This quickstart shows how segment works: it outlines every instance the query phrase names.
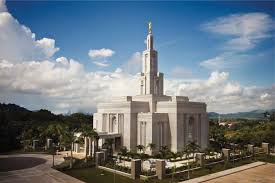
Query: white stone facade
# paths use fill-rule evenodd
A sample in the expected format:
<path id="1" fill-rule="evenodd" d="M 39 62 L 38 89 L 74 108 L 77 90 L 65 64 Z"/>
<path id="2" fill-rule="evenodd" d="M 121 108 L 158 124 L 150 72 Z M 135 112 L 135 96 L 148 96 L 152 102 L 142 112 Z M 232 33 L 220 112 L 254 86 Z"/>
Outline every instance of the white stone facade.
<path id="1" fill-rule="evenodd" d="M 182 151 L 184 147 L 188 142 L 193 141 L 197 142 L 202 148 L 206 148 L 208 144 L 208 132 L 209 124 L 207 116 L 206 107 L 206 103 L 193 102 L 189 101 L 188 97 L 182 96 L 167 96 L 163 94 L 163 73 L 158 72 L 158 53 L 153 47 L 153 36 L 150 30 L 147 39 L 147 48 L 143 53 L 143 62 L 142 71 L 140 75 L 140 95 L 134 96 L 117 97 L 108 103 L 102 103 L 98 105 L 98 109 L 94 116 L 93 125 L 100 135 L 104 135 L 105 140 L 110 134 L 110 137 L 116 136 L 115 141 L 115 149 L 119 149 L 121 146 L 125 146 L 130 150 L 136 150 L 136 145 L 142 145 L 146 146 L 151 143 L 156 144 L 156 151 L 162 146 L 167 146 L 170 150 L 175 152 Z M 146 153 L 152 153 L 148 147 Z M 104 140 L 98 145 L 104 144 Z"/>

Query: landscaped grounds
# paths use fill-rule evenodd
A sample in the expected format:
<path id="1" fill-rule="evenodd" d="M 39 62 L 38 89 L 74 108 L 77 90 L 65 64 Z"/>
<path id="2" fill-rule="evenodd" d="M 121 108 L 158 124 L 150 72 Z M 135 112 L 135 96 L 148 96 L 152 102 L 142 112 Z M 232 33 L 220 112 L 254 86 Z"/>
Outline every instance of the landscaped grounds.
<path id="1" fill-rule="evenodd" d="M 63 170 L 63 172 L 69 175 L 86 182 L 91 183 L 103 182 L 106 183 L 112 182 L 123 183 L 140 183 L 147 182 L 160 183 L 177 182 L 187 180 L 188 172 L 167 176 L 164 180 L 159 180 L 155 178 L 144 181 L 139 179 L 137 180 L 133 180 L 129 178 L 117 174 L 111 173 L 94 167 L 84 168 L 79 167 L 79 163 L 78 161 L 77 168 L 73 169 Z M 202 168 L 196 170 L 190 171 L 190 179 L 206 175 L 212 173 L 219 172 L 228 169 L 240 166 L 254 162 L 258 161 L 262 161 L 271 163 L 275 163 L 275 156 L 268 155 L 264 154 L 259 154 L 255 156 L 250 158 L 235 160 L 237 161 L 223 162 L 206 166 Z"/>

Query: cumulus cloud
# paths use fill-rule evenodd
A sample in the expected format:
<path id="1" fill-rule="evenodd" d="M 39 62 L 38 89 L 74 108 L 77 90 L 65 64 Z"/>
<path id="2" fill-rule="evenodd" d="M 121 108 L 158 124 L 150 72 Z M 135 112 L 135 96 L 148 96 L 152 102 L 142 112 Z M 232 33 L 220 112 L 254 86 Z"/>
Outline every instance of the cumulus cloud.
<path id="1" fill-rule="evenodd" d="M 85 71 L 83 64 L 76 60 L 64 57 L 60 57 L 54 60 L 50 57 L 57 51 L 54 40 L 43 39 L 39 40 L 35 40 L 35 36 L 30 29 L 20 24 L 7 12 L 3 12 L 5 4 L 0 1 L 0 41 L 6 43 L 0 45 L 0 102 L 15 103 L 31 109 L 47 108 L 57 113 L 61 113 L 71 111 L 95 112 L 97 103 L 109 101 L 114 96 L 134 95 L 138 94 L 139 89 L 138 74 L 130 69 L 137 64 L 141 65 L 141 53 L 137 52 L 130 57 L 127 63 L 111 72 L 96 71 L 92 72 Z M 275 86 L 262 88 L 254 86 L 244 86 L 237 82 L 230 80 L 230 74 L 227 72 L 221 72 L 213 71 L 207 79 L 194 79 L 190 80 L 180 79 L 165 79 L 165 93 L 168 95 L 182 95 L 187 96 L 193 101 L 207 102 L 208 111 L 227 112 L 245 111 L 262 108 L 273 108 L 275 99 Z M 6 54 L 5 50 L 11 49 L 10 53 Z M 100 55 L 98 53 L 92 55 Z"/>
<path id="2" fill-rule="evenodd" d="M 114 51 L 110 49 L 103 48 L 101 49 L 93 49 L 89 50 L 89 51 L 88 55 L 92 58 L 101 57 L 105 57 L 103 58 L 107 57 L 110 57 L 115 54 L 115 51 Z"/>
<path id="3" fill-rule="evenodd" d="M 188 96 L 191 100 L 195 101 L 206 102 L 208 111 L 214 111 L 223 113 L 234 112 L 247 111 L 257 109 L 266 109 L 275 107 L 273 102 L 271 102 L 275 100 L 275 90 L 274 86 L 265 88 L 253 86 L 243 86 L 239 83 L 235 81 L 231 81 L 229 78 L 229 72 L 212 72 L 208 79 L 204 80 L 194 80 L 190 81 L 180 80 L 165 80 L 165 88 L 166 94 L 173 95 L 179 95 Z"/>
<path id="4" fill-rule="evenodd" d="M 186 68 L 179 66 L 175 67 L 171 72 L 171 76 L 175 78 L 179 78 L 190 77 L 192 76 L 192 71 Z"/>
<path id="5" fill-rule="evenodd" d="M 88 54 L 91 59 L 92 59 L 94 64 L 100 67 L 107 67 L 111 64 L 106 60 L 105 59 L 105 58 L 113 56 L 115 53 L 116 52 L 110 49 L 103 48 L 101 49 L 93 49 L 89 50 Z M 102 60 L 94 60 L 95 59 L 104 59 Z"/>
<path id="6" fill-rule="evenodd" d="M 263 13 L 247 13 L 245 14 L 234 14 L 227 16 L 221 17 L 214 20 L 206 23 L 202 25 L 202 28 L 207 31 L 223 35 L 229 36 L 229 40 L 226 43 L 225 49 L 233 50 L 244 51 L 255 47 L 256 44 L 266 38 L 273 36 L 271 32 L 274 28 L 274 23 L 270 15 Z"/>
<path id="7" fill-rule="evenodd" d="M 104 60 L 106 61 L 93 61 L 94 64 L 100 67 L 108 67 L 110 65 L 108 61 Z"/>
<path id="8" fill-rule="evenodd" d="M 141 72 L 142 62 L 142 56 L 141 52 L 135 52 L 130 58 L 127 62 L 122 65 L 122 70 L 123 68 L 124 72 L 132 74 L 137 74 L 135 73 Z"/>
<path id="9" fill-rule="evenodd" d="M 226 40 L 223 46 L 224 52 L 212 58 L 206 59 L 200 62 L 200 66 L 213 70 L 219 69 L 223 69 L 234 68 L 240 66 L 244 62 L 255 59 L 255 54 L 251 55 L 244 53 L 254 48 L 262 41 L 267 38 L 271 37 L 273 32 L 274 32 L 275 24 L 270 15 L 263 13 L 259 13 L 254 13 L 233 14 L 226 16 L 217 18 L 213 20 L 202 25 L 202 29 L 208 32 L 215 33 L 223 36 Z"/>
<path id="10" fill-rule="evenodd" d="M 41 60 L 50 58 L 53 54 L 60 49 L 55 47 L 55 40 L 48 38 L 43 38 L 40 40 L 36 40 L 35 34 L 31 32 L 29 28 L 25 26 L 20 24 L 7 10 L 4 1 L 0 1 L 0 55 L 0 59 L 6 59 L 10 61 L 17 62 L 27 60 Z"/>
<path id="11" fill-rule="evenodd" d="M 246 63 L 250 60 L 253 60 L 259 57 L 259 55 L 255 54 L 252 56 L 247 54 L 241 53 L 230 52 L 226 52 L 212 58 L 208 59 L 207 59 L 200 62 L 199 65 L 208 69 L 214 70 L 229 69 L 240 67 L 242 65 Z"/>

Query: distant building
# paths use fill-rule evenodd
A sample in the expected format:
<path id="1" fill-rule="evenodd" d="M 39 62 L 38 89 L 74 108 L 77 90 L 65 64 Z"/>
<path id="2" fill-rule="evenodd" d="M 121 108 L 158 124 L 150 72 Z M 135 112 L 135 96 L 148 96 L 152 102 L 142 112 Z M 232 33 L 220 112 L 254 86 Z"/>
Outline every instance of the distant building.
<path id="1" fill-rule="evenodd" d="M 163 85 L 164 74 L 158 71 L 158 53 L 153 46 L 154 44 L 151 24 L 149 24 L 149 32 L 147 36 L 147 46 L 145 51 L 143 51 L 142 66 L 142 70 L 139 81 L 140 90 L 140 94 L 136 96 L 130 96 L 118 97 L 109 102 L 98 104 L 97 113 L 94 114 L 93 124 L 98 133 L 100 138 L 99 142 L 99 146 L 103 145 L 106 139 L 110 138 L 114 138 L 114 149 L 117 150 L 122 146 L 126 147 L 130 150 L 136 150 L 136 145 L 141 145 L 146 146 L 151 143 L 156 144 L 156 151 L 163 146 L 167 146 L 173 152 L 182 151 L 185 145 L 189 142 L 194 141 L 198 143 L 202 148 L 206 148 L 208 144 L 208 136 L 209 124 L 207 116 L 206 107 L 206 103 L 193 102 L 189 101 L 188 97 L 184 96 L 167 96 L 163 94 L 164 83 Z M 152 153 L 148 147 L 146 153 Z"/>

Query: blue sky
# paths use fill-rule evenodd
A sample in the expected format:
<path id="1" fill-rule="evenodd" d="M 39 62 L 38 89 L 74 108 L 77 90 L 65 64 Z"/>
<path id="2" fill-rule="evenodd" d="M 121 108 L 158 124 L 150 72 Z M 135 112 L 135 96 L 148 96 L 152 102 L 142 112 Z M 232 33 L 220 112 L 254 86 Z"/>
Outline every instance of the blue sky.
<path id="1" fill-rule="evenodd" d="M 147 34 L 147 22 L 152 20 L 155 46 L 159 54 L 159 70 L 165 74 L 165 86 L 166 94 L 173 95 L 187 95 L 191 100 L 207 102 L 209 111 L 228 112 L 245 111 L 262 108 L 273 108 L 275 96 L 274 53 L 275 5 L 274 1 L 266 2 L 229 2 L 130 2 L 56 1 L 8 1 L 0 0 L 0 55 L 0 66 L 2 81 L 0 78 L 0 102 L 16 103 L 31 109 L 46 108 L 52 110 L 57 113 L 71 111 L 94 112 L 97 104 L 108 100 L 106 96 L 121 95 L 134 95 L 138 87 L 134 84 L 141 66 L 140 56 L 145 47 L 144 41 Z M 129 89 L 128 84 L 134 85 Z"/>
<path id="2" fill-rule="evenodd" d="M 37 38 L 49 37 L 56 40 L 56 46 L 61 47 L 60 51 L 56 53 L 55 58 L 64 55 L 82 62 L 88 71 L 99 69 L 91 61 L 86 52 L 90 49 L 108 48 L 115 50 L 116 54 L 110 59 L 110 67 L 100 69 L 111 71 L 118 67 L 130 57 L 133 52 L 145 50 L 143 42 L 147 33 L 146 24 L 150 19 L 153 23 L 153 28 L 155 39 L 155 45 L 159 52 L 159 69 L 168 76 L 172 77 L 170 73 L 177 66 L 181 66 L 189 70 L 197 77 L 206 77 L 212 71 L 202 67 L 198 64 L 204 60 L 214 57 L 222 53 L 221 47 L 224 42 L 224 36 L 212 34 L 202 30 L 201 25 L 218 17 L 226 16 L 230 14 L 241 13 L 262 12 L 268 14 L 274 19 L 274 2 L 265 3 L 255 2 L 141 2 L 66 2 L 62 1 L 56 2 L 18 2 L 8 1 L 7 4 L 9 10 L 13 15 L 17 19 L 23 24 L 28 26 L 32 31 L 36 33 Z M 244 53 L 254 55 L 264 52 L 268 52 L 266 56 L 245 63 L 233 68 L 223 68 L 219 70 L 231 71 L 231 78 L 240 82 L 245 85 L 254 85 L 267 86 L 274 83 L 274 67 L 271 67 L 273 61 L 271 51 L 274 50 L 274 41 L 270 38 L 264 40 L 253 49 Z"/>

